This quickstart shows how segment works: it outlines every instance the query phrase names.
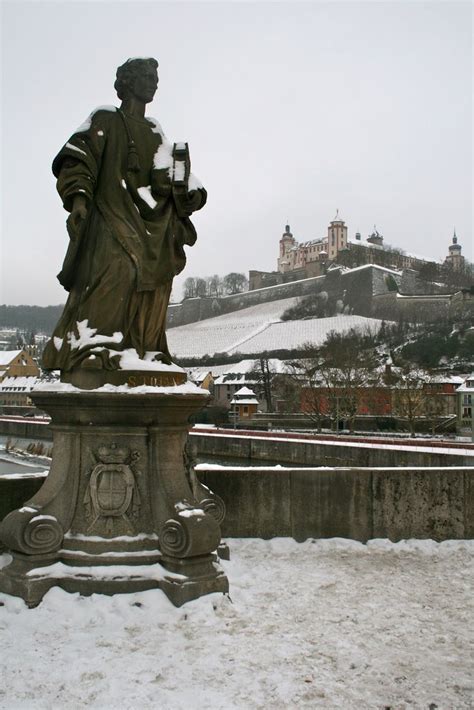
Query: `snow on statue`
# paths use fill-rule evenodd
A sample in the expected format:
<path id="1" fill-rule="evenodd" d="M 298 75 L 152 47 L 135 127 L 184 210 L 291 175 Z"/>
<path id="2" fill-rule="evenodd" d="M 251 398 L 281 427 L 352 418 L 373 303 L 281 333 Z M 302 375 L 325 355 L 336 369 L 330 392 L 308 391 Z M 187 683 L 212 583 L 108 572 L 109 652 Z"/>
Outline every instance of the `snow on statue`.
<path id="1" fill-rule="evenodd" d="M 122 106 L 97 108 L 68 141 L 53 161 L 53 171 L 64 207 L 70 213 L 67 224 L 70 242 L 59 280 L 70 293 L 64 311 L 44 352 L 43 361 L 44 368 L 68 371 L 80 367 L 100 367 L 110 371 L 119 367 L 119 359 L 114 353 L 134 348 L 141 359 L 146 353 L 157 352 L 156 359 L 170 363 L 165 331 L 166 313 L 174 276 L 181 272 L 186 262 L 184 245 L 194 245 L 196 233 L 189 216 L 204 205 L 208 194 L 190 171 L 188 144 L 169 143 L 155 119 L 145 117 L 145 105 L 153 100 L 158 85 L 157 60 L 150 59 L 130 59 L 117 69 L 116 90 Z M 95 336 L 86 340 L 80 335 L 86 329 Z"/>

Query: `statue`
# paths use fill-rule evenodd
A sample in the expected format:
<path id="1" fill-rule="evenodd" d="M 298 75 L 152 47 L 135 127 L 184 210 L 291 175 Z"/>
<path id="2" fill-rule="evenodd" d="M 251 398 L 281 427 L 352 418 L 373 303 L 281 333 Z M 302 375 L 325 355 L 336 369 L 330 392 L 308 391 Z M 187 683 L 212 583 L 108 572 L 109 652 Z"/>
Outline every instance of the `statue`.
<path id="1" fill-rule="evenodd" d="M 197 237 L 189 216 L 206 203 L 206 192 L 190 171 L 188 144 L 169 144 L 156 120 L 145 117 L 145 105 L 153 100 L 158 81 L 156 59 L 130 59 L 118 69 L 115 86 L 122 106 L 98 108 L 67 142 L 52 164 L 59 192 L 69 216 L 67 222 L 70 243 L 59 279 L 70 294 L 63 313 L 43 356 L 43 365 L 49 369 L 61 369 L 61 382 L 41 382 L 30 394 L 35 405 L 51 417 L 53 448 L 51 468 L 43 487 L 28 502 L 0 521 L 0 540 L 11 552 L 12 562 L 0 570 L 0 592 L 22 597 L 29 606 L 36 606 L 53 585 L 71 592 L 113 594 L 160 588 L 176 606 L 210 592 L 228 592 L 228 580 L 218 562 L 218 554 L 228 557 L 228 549 L 220 544 L 220 526 L 225 510 L 224 502 L 199 483 L 188 441 L 189 421 L 211 398 L 208 391 L 186 382 L 186 371 L 170 361 L 165 332 L 166 313 L 173 278 L 185 265 L 184 245 L 193 245 Z"/>
<path id="2" fill-rule="evenodd" d="M 70 243 L 58 281 L 70 292 L 64 311 L 44 352 L 42 365 L 47 369 L 60 369 L 63 374 L 78 368 L 100 368 L 111 371 L 120 367 L 120 353 L 136 351 L 139 359 L 150 353 L 153 359 L 167 364 L 171 362 L 165 334 L 166 314 L 174 276 L 181 272 L 186 262 L 184 245 L 192 246 L 196 240 L 196 233 L 189 216 L 206 204 L 207 193 L 191 171 L 188 144 L 170 144 L 156 119 L 145 117 L 145 106 L 153 100 L 158 85 L 157 60 L 130 59 L 117 69 L 115 88 L 122 102 L 119 108 L 106 106 L 97 108 L 77 130 L 54 159 L 52 167 L 64 208 L 70 212 L 67 222 Z"/>

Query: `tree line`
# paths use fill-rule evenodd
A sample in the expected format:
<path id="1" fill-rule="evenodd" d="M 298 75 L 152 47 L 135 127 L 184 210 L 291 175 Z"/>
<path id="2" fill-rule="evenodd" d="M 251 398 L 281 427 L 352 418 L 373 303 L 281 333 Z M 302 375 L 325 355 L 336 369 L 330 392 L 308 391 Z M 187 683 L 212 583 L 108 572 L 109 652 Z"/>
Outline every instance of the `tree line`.
<path id="1" fill-rule="evenodd" d="M 23 332 L 30 332 L 51 334 L 61 314 L 64 307 L 63 305 L 49 306 L 44 307 L 28 305 L 11 306 L 9 305 L 0 305 L 0 328 L 6 328 L 17 329 Z"/>
<path id="2" fill-rule="evenodd" d="M 240 293 L 248 289 L 248 280 L 244 273 L 231 272 L 223 277 L 215 275 L 204 277 L 189 277 L 185 279 L 183 286 L 183 298 L 210 297 L 216 297 Z"/>

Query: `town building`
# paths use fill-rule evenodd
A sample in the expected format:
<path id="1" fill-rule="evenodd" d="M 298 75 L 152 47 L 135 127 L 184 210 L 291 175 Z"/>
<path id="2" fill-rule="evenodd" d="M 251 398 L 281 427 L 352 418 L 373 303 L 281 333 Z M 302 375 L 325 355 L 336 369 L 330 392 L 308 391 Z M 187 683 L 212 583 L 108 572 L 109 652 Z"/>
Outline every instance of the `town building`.
<path id="1" fill-rule="evenodd" d="M 458 402 L 458 433 L 467 436 L 471 436 L 474 442 L 474 371 L 457 390 Z"/>
<path id="2" fill-rule="evenodd" d="M 251 386 L 256 384 L 255 376 L 248 372 L 236 372 L 232 366 L 228 366 L 228 371 L 217 376 L 214 380 L 214 389 L 213 394 L 215 404 L 223 407 L 230 408 L 231 402 L 238 391 L 243 387 Z"/>
<path id="3" fill-rule="evenodd" d="M 209 370 L 198 368 L 193 368 L 188 371 L 189 380 L 195 384 L 200 387 L 209 391 L 212 396 L 214 393 L 214 378 L 212 372 Z"/>
<path id="4" fill-rule="evenodd" d="M 37 382 L 41 371 L 31 356 L 25 349 L 12 351 L 0 351 L 0 410 L 4 413 L 22 413 L 33 406 L 30 396 L 31 391 Z"/>
<path id="5" fill-rule="evenodd" d="M 337 371 L 334 375 L 335 381 L 329 386 L 321 381 L 312 387 L 303 387 L 301 393 L 301 411 L 308 414 L 316 413 L 322 416 L 334 415 L 336 407 L 342 413 L 353 408 L 354 415 L 358 417 L 364 416 L 381 417 L 400 416 L 400 389 L 396 380 L 402 381 L 403 377 L 399 369 L 387 366 L 383 376 L 367 382 L 364 386 L 344 387 L 337 387 Z M 470 389 L 466 389 L 465 377 L 446 374 L 432 375 L 425 383 L 420 379 L 419 387 L 413 381 L 413 387 L 404 389 L 406 404 L 402 409 L 416 409 L 416 419 L 433 420 L 435 426 L 443 426 L 451 423 L 454 428 L 458 406 L 460 406 L 461 416 L 470 421 L 472 411 L 468 409 L 471 405 Z M 462 403 L 458 404 L 460 391 L 464 392 Z M 472 402 L 474 405 L 474 374 L 473 376 Z"/>
<path id="6" fill-rule="evenodd" d="M 29 353 L 23 349 L 10 351 L 0 351 L 0 384 L 5 378 L 18 377 L 38 377 L 40 374 L 40 369 Z"/>
<path id="7" fill-rule="evenodd" d="M 253 390 L 247 387 L 242 387 L 235 392 L 234 398 L 230 402 L 233 412 L 235 418 L 239 421 L 252 419 L 255 415 L 257 411 L 259 403 Z"/>
<path id="8" fill-rule="evenodd" d="M 39 377 L 6 377 L 0 384 L 0 411 L 4 414 L 10 413 L 15 414 L 20 414 L 24 413 L 24 408 L 31 409 L 34 405 L 30 396 L 32 390 L 38 382 Z"/>

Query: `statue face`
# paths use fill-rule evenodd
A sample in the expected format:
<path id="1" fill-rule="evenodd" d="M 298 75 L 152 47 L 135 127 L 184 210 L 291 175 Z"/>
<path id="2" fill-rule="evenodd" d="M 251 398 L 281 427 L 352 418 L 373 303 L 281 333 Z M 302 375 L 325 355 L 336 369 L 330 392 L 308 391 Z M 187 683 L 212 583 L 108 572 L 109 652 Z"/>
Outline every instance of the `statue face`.
<path id="1" fill-rule="evenodd" d="M 144 64 L 143 67 L 135 77 L 130 87 L 131 93 L 138 99 L 146 103 L 150 103 L 153 99 L 158 86 L 158 79 L 157 70 L 151 66 Z"/>

